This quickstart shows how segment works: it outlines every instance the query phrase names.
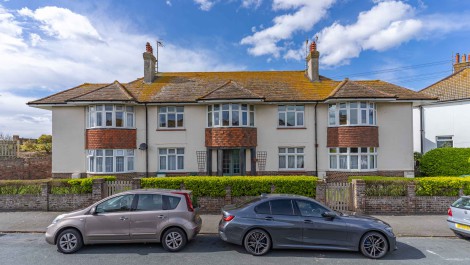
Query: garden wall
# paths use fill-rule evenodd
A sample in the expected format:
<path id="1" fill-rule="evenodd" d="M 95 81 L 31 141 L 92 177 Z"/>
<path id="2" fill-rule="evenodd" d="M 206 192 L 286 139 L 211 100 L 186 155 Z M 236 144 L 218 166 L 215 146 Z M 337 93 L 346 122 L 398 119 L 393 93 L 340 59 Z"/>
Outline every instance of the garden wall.
<path id="1" fill-rule="evenodd" d="M 0 180 L 17 180 L 46 179 L 52 176 L 51 169 L 52 171 L 52 159 L 51 155 L 41 157 L 19 158 L 0 159 Z"/>

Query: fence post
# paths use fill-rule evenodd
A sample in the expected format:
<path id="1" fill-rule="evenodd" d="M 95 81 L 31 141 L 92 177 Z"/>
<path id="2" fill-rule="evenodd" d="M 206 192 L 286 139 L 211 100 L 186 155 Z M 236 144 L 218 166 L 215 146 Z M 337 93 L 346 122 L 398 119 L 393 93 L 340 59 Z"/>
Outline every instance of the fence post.
<path id="1" fill-rule="evenodd" d="M 133 191 L 135 189 L 141 189 L 141 178 L 133 178 L 132 181 L 132 187 Z"/>
<path id="2" fill-rule="evenodd" d="M 463 188 L 460 188 L 459 191 L 459 197 L 466 195 L 464 193 L 464 192 Z"/>
<path id="3" fill-rule="evenodd" d="M 416 209 L 416 194 L 415 190 L 416 186 L 414 182 L 409 182 L 407 185 L 407 190 L 408 212 L 411 213 L 415 213 Z"/>
<path id="4" fill-rule="evenodd" d="M 326 181 L 324 180 L 318 180 L 316 186 L 316 200 L 321 203 L 325 204 L 326 202 Z"/>
<path id="5" fill-rule="evenodd" d="M 225 205 L 232 204 L 231 188 L 231 186 L 226 186 L 225 190 L 226 192 L 225 198 L 224 199 L 224 203 Z"/>
<path id="6" fill-rule="evenodd" d="M 100 200 L 105 197 L 104 184 L 104 179 L 93 179 L 92 190 L 92 198 L 95 202 Z"/>
<path id="7" fill-rule="evenodd" d="M 358 179 L 354 179 L 352 180 L 353 190 L 353 208 L 356 213 L 366 213 L 365 192 L 366 185 L 364 180 Z"/>
<path id="8" fill-rule="evenodd" d="M 271 188 L 270 193 L 275 193 L 276 188 L 274 184 L 271 184 Z"/>
<path id="9" fill-rule="evenodd" d="M 50 187 L 49 182 L 46 182 L 41 184 L 41 196 L 45 201 L 45 211 L 49 211 L 49 196 L 51 189 L 51 185 Z"/>

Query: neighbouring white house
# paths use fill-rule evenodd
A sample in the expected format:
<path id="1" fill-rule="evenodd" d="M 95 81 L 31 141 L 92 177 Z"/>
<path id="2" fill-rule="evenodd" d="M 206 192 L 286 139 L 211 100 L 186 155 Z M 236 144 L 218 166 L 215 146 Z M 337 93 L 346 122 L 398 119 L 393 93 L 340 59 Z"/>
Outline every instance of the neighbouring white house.
<path id="1" fill-rule="evenodd" d="M 144 54 L 144 77 L 128 83 L 92 84 L 86 83 L 39 100 L 28 102 L 29 106 L 52 110 L 53 156 L 53 177 L 62 177 L 112 174 L 122 178 L 139 176 L 170 175 L 236 175 L 303 174 L 338 179 L 353 175 L 388 175 L 401 176 L 413 174 L 413 106 L 435 99 L 381 80 L 337 81 L 319 75 L 319 54 L 313 41 L 307 58 L 308 69 L 302 71 L 210 72 L 155 73 L 155 59 L 152 48 L 148 42 Z"/>
<path id="2" fill-rule="evenodd" d="M 454 72 L 449 76 L 419 91 L 420 94 L 439 98 L 438 101 L 426 103 L 418 107 L 413 111 L 414 119 L 414 151 L 424 153 L 432 149 L 442 147 L 470 147 L 470 55 L 462 55 L 461 59 L 457 53 L 454 65 Z"/>

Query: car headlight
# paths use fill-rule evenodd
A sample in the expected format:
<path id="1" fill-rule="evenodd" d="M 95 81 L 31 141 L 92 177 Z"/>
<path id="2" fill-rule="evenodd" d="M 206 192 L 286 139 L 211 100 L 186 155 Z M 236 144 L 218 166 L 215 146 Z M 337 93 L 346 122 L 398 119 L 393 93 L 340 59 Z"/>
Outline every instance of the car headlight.
<path id="1" fill-rule="evenodd" d="M 52 224 L 56 224 L 57 223 L 65 217 L 65 215 L 63 214 L 58 216 L 52 221 Z"/>
<path id="2" fill-rule="evenodd" d="M 386 230 L 392 234 L 393 234 L 393 230 L 392 227 L 388 226 L 390 227 L 385 227 L 385 231 Z"/>

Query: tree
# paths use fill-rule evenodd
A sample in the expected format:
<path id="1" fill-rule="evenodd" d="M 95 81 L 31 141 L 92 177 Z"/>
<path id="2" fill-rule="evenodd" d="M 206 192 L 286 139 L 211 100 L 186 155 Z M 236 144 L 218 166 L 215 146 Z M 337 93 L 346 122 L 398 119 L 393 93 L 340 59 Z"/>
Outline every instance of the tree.
<path id="1" fill-rule="evenodd" d="M 29 140 L 25 142 L 24 143 L 21 147 L 22 152 L 23 151 L 36 152 L 45 152 L 48 154 L 50 154 L 52 150 L 52 135 L 48 135 L 44 134 L 37 139 L 37 141 L 31 141 Z"/>
<path id="2" fill-rule="evenodd" d="M 0 141 L 2 140 L 9 141 L 13 140 L 13 137 L 11 135 L 2 133 L 1 131 L 0 134 Z"/>

